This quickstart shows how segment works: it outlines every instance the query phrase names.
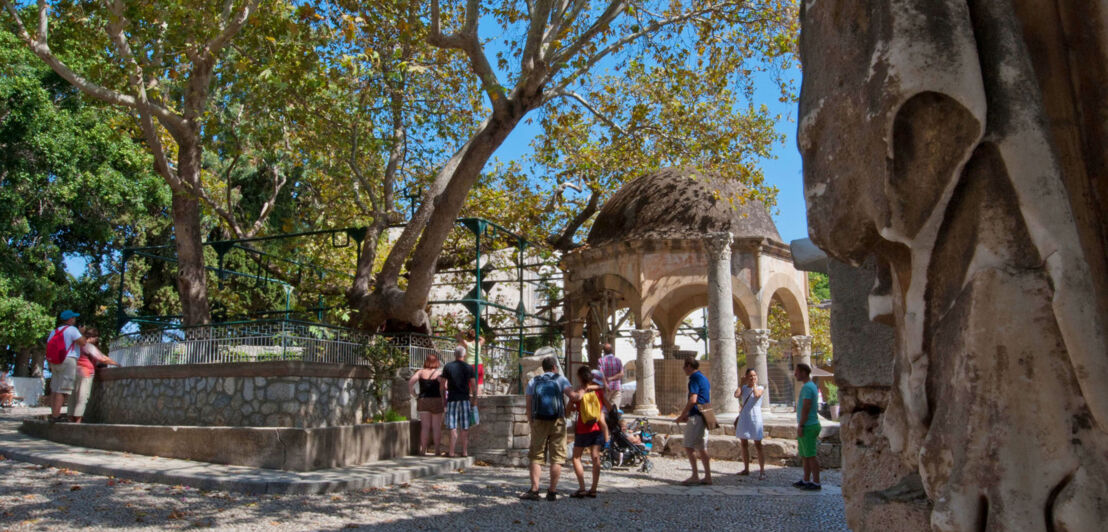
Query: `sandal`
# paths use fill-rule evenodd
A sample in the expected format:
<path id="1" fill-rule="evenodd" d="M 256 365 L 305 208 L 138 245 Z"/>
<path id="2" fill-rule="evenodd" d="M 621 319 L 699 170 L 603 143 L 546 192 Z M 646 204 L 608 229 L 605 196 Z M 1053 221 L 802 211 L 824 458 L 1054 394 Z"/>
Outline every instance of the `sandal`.
<path id="1" fill-rule="evenodd" d="M 740 476 L 747 476 L 750 474 L 749 470 L 744 470 L 737 473 Z"/>
<path id="2" fill-rule="evenodd" d="M 700 481 L 698 477 L 691 477 L 681 482 L 681 484 L 685 486 L 690 486 L 697 485 L 701 482 Z"/>
<path id="3" fill-rule="evenodd" d="M 762 471 L 759 475 L 758 480 L 759 480 L 763 481 L 767 479 L 767 475 L 763 472 Z"/>
<path id="4" fill-rule="evenodd" d="M 588 492 L 587 491 L 583 489 L 579 489 L 570 495 L 571 499 L 572 498 L 580 499 L 585 497 Z"/>
<path id="5" fill-rule="evenodd" d="M 595 490 L 591 490 L 587 492 L 586 496 L 589 498 L 597 498 L 597 496 L 598 492 Z"/>
<path id="6" fill-rule="evenodd" d="M 536 490 L 530 490 L 518 496 L 521 500 L 540 500 L 540 493 Z"/>
<path id="7" fill-rule="evenodd" d="M 701 485 L 713 485 L 713 481 L 709 478 L 707 478 L 702 480 L 698 483 Z"/>

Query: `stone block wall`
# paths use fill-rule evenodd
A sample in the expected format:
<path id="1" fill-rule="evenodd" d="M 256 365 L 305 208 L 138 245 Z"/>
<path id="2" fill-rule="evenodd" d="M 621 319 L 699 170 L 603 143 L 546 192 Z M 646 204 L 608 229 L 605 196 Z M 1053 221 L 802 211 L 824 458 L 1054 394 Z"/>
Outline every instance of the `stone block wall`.
<path id="1" fill-rule="evenodd" d="M 160 425 L 288 427 L 305 428 L 351 425 L 363 422 L 377 407 L 370 392 L 371 376 L 365 368 L 341 365 L 282 361 L 102 369 L 96 378 L 86 417 L 93 422 L 119 424 Z"/>
<path id="2" fill-rule="evenodd" d="M 481 397 L 478 402 L 481 423 L 469 431 L 469 453 L 479 460 L 499 465 L 523 466 L 527 464 L 527 455 L 530 442 L 530 429 L 526 406 L 526 397 L 522 395 L 507 395 Z"/>

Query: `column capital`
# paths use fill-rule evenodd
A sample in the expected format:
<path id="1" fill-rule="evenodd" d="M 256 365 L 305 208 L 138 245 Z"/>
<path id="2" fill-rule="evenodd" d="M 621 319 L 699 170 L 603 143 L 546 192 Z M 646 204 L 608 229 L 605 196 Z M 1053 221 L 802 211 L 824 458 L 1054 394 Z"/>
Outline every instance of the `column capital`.
<path id="1" fill-rule="evenodd" d="M 791 343 L 794 353 L 809 352 L 811 351 L 813 337 L 809 335 L 797 335 L 791 337 Z"/>
<path id="2" fill-rule="evenodd" d="M 734 239 L 732 233 L 727 232 L 708 233 L 704 238 L 707 250 L 711 258 L 719 260 L 730 259 L 731 251 L 731 245 Z"/>
<path id="3" fill-rule="evenodd" d="M 631 331 L 631 335 L 634 341 L 637 350 L 649 349 L 652 346 L 655 333 L 653 329 L 635 329 Z"/>
<path id="4" fill-rule="evenodd" d="M 764 352 L 768 351 L 770 344 L 770 331 L 767 329 L 748 329 L 741 332 L 743 341 L 747 350 Z"/>

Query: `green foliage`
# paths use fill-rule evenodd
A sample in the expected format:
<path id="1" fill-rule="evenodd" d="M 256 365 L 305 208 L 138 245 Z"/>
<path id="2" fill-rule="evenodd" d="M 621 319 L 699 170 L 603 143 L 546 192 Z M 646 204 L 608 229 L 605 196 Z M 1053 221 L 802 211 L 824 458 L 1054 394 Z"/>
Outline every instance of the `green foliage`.
<path id="1" fill-rule="evenodd" d="M 379 412 L 373 415 L 368 421 L 374 423 L 408 421 L 407 417 L 402 415 L 391 408 L 389 408 L 383 412 Z"/>
<path id="2" fill-rule="evenodd" d="M 827 274 L 816 272 L 808 272 L 809 286 L 810 294 L 809 299 L 813 304 L 817 304 L 823 301 L 830 300 L 831 296 L 829 285 L 829 279 Z"/>
<path id="3" fill-rule="evenodd" d="M 370 339 L 363 353 L 363 358 L 368 361 L 368 366 L 372 374 L 372 383 L 368 391 L 377 405 L 383 404 L 386 396 L 389 392 L 399 369 L 407 367 L 408 363 L 408 357 L 406 352 L 389 343 L 387 339 L 375 336 Z"/>
<path id="4" fill-rule="evenodd" d="M 828 381 L 826 384 L 826 402 L 830 405 L 835 405 L 839 404 L 839 387 L 833 382 Z"/>
<path id="5" fill-rule="evenodd" d="M 141 242 L 168 229 L 164 214 L 169 202 L 168 190 L 151 169 L 151 160 L 129 134 L 127 114 L 91 103 L 24 49 L 11 33 L 0 31 L 0 224 L 6 237 L 0 241 L 0 323 L 5 323 L 0 336 L 5 371 L 13 364 L 16 351 L 39 350 L 58 312 L 68 307 L 82 313 L 82 322 L 97 327 L 108 341 L 114 328 L 114 309 L 119 257 L 113 249 Z M 65 270 L 66 259 L 82 260 L 88 266 L 82 278 L 72 278 Z"/>

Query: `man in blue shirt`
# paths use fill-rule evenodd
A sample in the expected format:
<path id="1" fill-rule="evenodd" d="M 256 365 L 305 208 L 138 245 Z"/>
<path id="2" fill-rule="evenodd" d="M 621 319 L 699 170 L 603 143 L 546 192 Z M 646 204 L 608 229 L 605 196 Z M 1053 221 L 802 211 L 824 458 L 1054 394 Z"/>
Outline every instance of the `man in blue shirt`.
<path id="1" fill-rule="evenodd" d="M 560 476 L 562 464 L 567 460 L 567 433 L 565 417 L 565 397 L 575 401 L 579 396 L 573 390 L 570 382 L 558 373 L 558 363 L 554 357 L 546 357 L 541 362 L 544 373 L 531 379 L 526 389 L 526 408 L 531 420 L 530 426 L 529 471 L 531 485 L 529 490 L 519 497 L 525 500 L 540 500 L 539 486 L 542 464 L 549 457 L 550 465 L 550 482 L 546 497 L 548 501 L 556 501 L 556 489 Z"/>
<path id="2" fill-rule="evenodd" d="M 683 369 L 689 377 L 688 390 L 688 401 L 680 415 L 674 420 L 678 423 L 687 422 L 684 434 L 683 444 L 691 466 L 692 475 L 682 483 L 688 485 L 701 484 L 708 485 L 712 484 L 709 456 L 707 452 L 706 439 L 706 421 L 697 406 L 710 403 L 710 384 L 708 380 L 699 370 L 699 363 L 694 357 L 690 357 L 685 360 Z M 699 478 L 696 455 L 699 455 L 704 468 L 704 479 Z"/>
<path id="3" fill-rule="evenodd" d="M 818 391 L 816 385 L 810 380 L 811 368 L 807 364 L 797 363 L 794 372 L 795 379 L 802 383 L 796 406 L 797 420 L 798 454 L 803 466 L 803 479 L 793 484 L 799 489 L 816 491 L 821 489 L 819 464 L 817 455 L 819 434 L 821 429 L 817 411 Z"/>

